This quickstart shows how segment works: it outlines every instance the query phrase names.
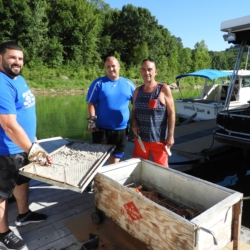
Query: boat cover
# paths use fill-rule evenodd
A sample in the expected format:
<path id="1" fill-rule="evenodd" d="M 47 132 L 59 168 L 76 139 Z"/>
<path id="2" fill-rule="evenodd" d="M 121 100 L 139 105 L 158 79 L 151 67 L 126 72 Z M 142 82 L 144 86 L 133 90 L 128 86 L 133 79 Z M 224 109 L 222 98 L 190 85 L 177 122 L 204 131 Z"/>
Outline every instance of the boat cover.
<path id="1" fill-rule="evenodd" d="M 195 72 L 184 74 L 182 74 L 176 77 L 176 80 L 184 77 L 193 76 L 205 78 L 212 80 L 223 77 L 231 76 L 233 74 L 232 72 L 228 72 L 212 69 L 204 69 Z"/>

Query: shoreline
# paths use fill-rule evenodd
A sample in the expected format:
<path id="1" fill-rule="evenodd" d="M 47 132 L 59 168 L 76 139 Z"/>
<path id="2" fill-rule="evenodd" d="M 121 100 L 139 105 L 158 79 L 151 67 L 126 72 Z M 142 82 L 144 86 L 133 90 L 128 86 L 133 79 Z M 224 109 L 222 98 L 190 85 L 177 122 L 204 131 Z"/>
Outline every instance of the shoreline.
<path id="1" fill-rule="evenodd" d="M 31 88 L 32 93 L 36 96 L 41 95 L 71 95 L 82 94 L 86 94 L 87 92 L 87 90 L 53 90 L 55 89 L 41 90 L 33 89 Z"/>
<path id="2" fill-rule="evenodd" d="M 31 88 L 32 93 L 35 95 L 71 95 L 83 94 L 87 94 L 88 89 L 72 89 L 66 90 L 68 89 L 62 90 L 50 89 L 44 90 L 33 88 Z M 194 89 L 201 88 L 204 86 L 183 86 L 179 89 Z M 168 85 L 172 91 L 179 90 L 175 83 L 174 84 L 170 84 Z"/>

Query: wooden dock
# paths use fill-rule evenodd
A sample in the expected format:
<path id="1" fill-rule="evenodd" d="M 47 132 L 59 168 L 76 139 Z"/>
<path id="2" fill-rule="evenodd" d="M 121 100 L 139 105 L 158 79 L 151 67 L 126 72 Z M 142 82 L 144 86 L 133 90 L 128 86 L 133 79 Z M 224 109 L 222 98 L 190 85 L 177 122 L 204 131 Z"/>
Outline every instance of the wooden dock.
<path id="1" fill-rule="evenodd" d="M 37 181 L 31 181 L 30 194 L 30 210 L 47 214 L 48 217 L 46 221 L 36 224 L 32 224 L 22 227 L 16 228 L 14 223 L 17 213 L 16 203 L 14 202 L 9 204 L 9 216 L 10 228 L 25 241 L 27 246 L 24 250 L 80 250 L 84 241 L 88 240 L 90 233 L 98 234 L 104 230 L 100 226 L 98 227 L 90 220 L 90 213 L 94 211 L 94 195 L 86 193 L 78 193 Z M 105 239 L 101 239 L 101 242 L 105 242 L 106 248 L 104 248 L 101 244 L 98 250 L 104 249 L 109 250 L 117 249 L 115 250 L 143 250 L 143 248 L 131 248 L 131 238 L 127 232 L 118 229 L 112 222 L 108 221 L 110 235 L 105 235 Z M 243 227 L 241 229 L 241 235 L 240 250 L 250 250 L 250 230 Z M 120 240 L 119 244 L 121 248 L 114 248 L 114 243 L 111 243 L 109 237 L 112 239 L 114 236 L 117 229 L 120 234 L 119 236 Z M 233 249 L 232 241 L 223 250 Z M 134 239 L 135 243 L 135 247 L 141 243 Z M 87 223 L 89 228 L 85 228 Z M 86 231 L 81 231 L 82 227 Z"/>
<path id="2" fill-rule="evenodd" d="M 133 242 L 134 238 L 127 233 L 120 231 L 118 226 L 109 221 L 102 226 L 97 226 L 89 219 L 90 213 L 94 211 L 94 194 L 84 193 L 80 193 L 38 181 L 32 180 L 30 184 L 30 210 L 47 214 L 47 220 L 37 224 L 32 224 L 22 227 L 16 228 L 14 222 L 17 215 L 17 209 L 15 201 L 9 204 L 9 218 L 10 228 L 25 241 L 27 246 L 24 250 L 80 250 L 84 241 L 88 240 L 90 233 L 99 233 L 101 240 L 98 249 L 105 249 L 109 250 L 113 249 L 130 250 L 143 249 L 140 242 Z M 250 250 L 250 245 L 246 244 L 250 242 L 250 230 L 241 226 L 241 235 L 240 250 Z M 58 138 L 40 141 L 47 151 L 52 151 L 57 149 L 59 143 L 53 144 L 54 141 L 59 141 Z M 222 250 L 233 249 L 231 243 Z M 116 232 L 119 232 L 119 238 Z"/>

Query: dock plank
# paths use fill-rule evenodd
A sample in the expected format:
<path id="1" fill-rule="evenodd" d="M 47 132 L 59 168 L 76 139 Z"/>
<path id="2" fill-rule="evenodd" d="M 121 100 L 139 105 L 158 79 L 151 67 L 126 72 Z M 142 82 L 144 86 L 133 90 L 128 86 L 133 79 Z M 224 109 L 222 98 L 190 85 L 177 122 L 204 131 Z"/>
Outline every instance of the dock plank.
<path id="1" fill-rule="evenodd" d="M 49 184 L 34 180 L 30 180 L 30 208 L 34 211 L 47 214 L 48 216 L 47 220 L 40 223 L 27 225 L 23 227 L 16 227 L 14 223 L 17 215 L 17 209 L 15 201 L 9 204 L 9 214 L 10 228 L 18 235 L 25 240 L 27 247 L 23 250 L 79 250 L 82 245 L 65 225 L 66 221 L 72 220 L 83 214 L 88 214 L 92 211 L 94 211 L 94 194 L 80 193 L 65 189 L 61 187 Z M 243 234 L 241 230 L 242 241 L 246 243 L 250 241 L 250 233 L 249 229 L 245 229 Z M 61 145 L 58 138 L 57 139 L 57 145 Z M 52 139 L 49 139 L 50 143 L 54 143 Z M 226 248 L 227 250 L 233 248 Z M 240 250 L 246 249 L 244 247 Z"/>

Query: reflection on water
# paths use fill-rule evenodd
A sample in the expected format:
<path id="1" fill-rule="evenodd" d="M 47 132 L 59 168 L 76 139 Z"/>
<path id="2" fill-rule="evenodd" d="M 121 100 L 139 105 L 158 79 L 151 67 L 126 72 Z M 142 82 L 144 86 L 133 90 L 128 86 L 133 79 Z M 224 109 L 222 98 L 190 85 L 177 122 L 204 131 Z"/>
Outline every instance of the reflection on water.
<path id="1" fill-rule="evenodd" d="M 242 193 L 244 197 L 250 196 L 250 156 L 249 152 L 247 152 L 241 149 L 236 149 L 235 153 L 225 154 L 224 159 L 219 162 L 211 164 L 205 168 L 202 168 L 194 172 L 189 173 L 200 178 Z M 246 226 L 246 227 L 250 228 L 250 213 L 248 212 L 250 209 L 250 200 L 244 200 L 243 202 L 242 225 Z"/>
<path id="2" fill-rule="evenodd" d="M 232 176 L 229 176 L 225 177 L 225 179 L 221 182 L 219 182 L 216 184 L 226 187 L 232 186 L 237 184 L 236 183 L 238 179 L 237 174 L 236 174 Z"/>

